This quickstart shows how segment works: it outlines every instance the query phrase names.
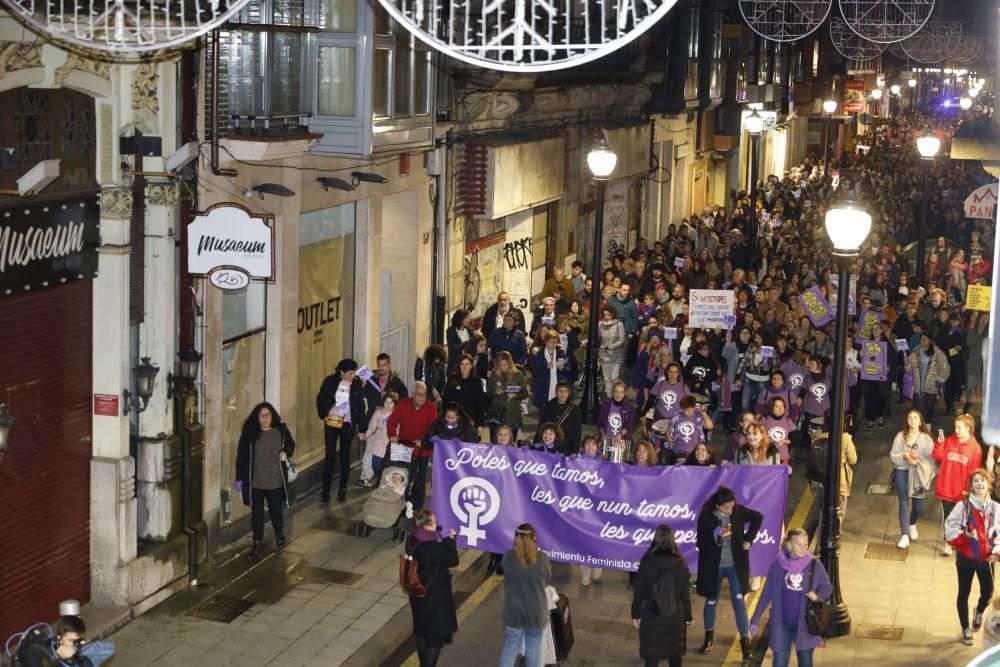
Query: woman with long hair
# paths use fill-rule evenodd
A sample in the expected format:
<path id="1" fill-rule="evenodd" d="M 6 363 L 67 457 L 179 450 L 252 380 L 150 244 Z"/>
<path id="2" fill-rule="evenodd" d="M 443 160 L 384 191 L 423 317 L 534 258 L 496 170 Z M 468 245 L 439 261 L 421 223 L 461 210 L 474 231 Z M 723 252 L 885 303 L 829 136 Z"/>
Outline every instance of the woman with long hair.
<path id="1" fill-rule="evenodd" d="M 939 467 L 935 488 L 935 495 L 940 500 L 945 520 L 951 514 L 954 507 L 965 499 L 969 477 L 972 472 L 982 467 L 982 449 L 974 434 L 975 422 L 973 417 L 965 413 L 954 418 L 954 433 L 946 438 L 943 429 L 939 429 L 932 455 Z M 946 535 L 942 555 L 949 556 L 953 554 L 952 545 Z"/>
<path id="2" fill-rule="evenodd" d="M 599 340 L 598 355 L 603 375 L 606 393 L 610 398 L 612 391 L 612 387 L 619 378 L 625 357 L 627 338 L 624 325 L 618 317 L 618 313 L 613 306 L 605 306 L 602 310 L 602 319 L 598 326 L 598 336 Z"/>
<path id="3" fill-rule="evenodd" d="M 421 509 L 414 512 L 413 527 L 405 545 L 406 551 L 418 564 L 418 577 L 427 590 L 424 597 L 409 597 L 412 619 L 413 630 L 420 667 L 436 667 L 443 646 L 452 642 L 452 634 L 458 630 L 456 610 L 449 569 L 459 565 L 459 557 L 454 538 L 456 533 L 453 529 L 448 531 L 448 536 L 442 539 L 435 516 L 430 511 Z"/>
<path id="4" fill-rule="evenodd" d="M 530 449 L 548 453 L 565 453 L 565 435 L 561 427 L 556 422 L 543 422 L 538 427 L 535 435 L 530 445 Z"/>
<path id="5" fill-rule="evenodd" d="M 747 442 L 737 450 L 734 463 L 738 465 L 779 465 L 781 461 L 778 447 L 769 441 L 766 431 L 760 423 L 753 423 L 748 428 L 746 434 Z"/>
<path id="6" fill-rule="evenodd" d="M 631 464 L 642 467 L 655 467 L 657 464 L 657 457 L 654 449 L 649 441 L 643 439 L 636 447 L 633 453 Z"/>
<path id="7" fill-rule="evenodd" d="M 930 489 L 936 470 L 933 458 L 934 445 L 920 410 L 912 409 L 907 412 L 905 426 L 895 436 L 890 453 L 890 458 L 895 467 L 892 477 L 899 503 L 899 524 L 901 537 L 896 547 L 903 549 L 907 548 L 911 541 L 918 539 L 916 524 L 922 509 L 924 499 Z"/>
<path id="8" fill-rule="evenodd" d="M 244 504 L 251 507 L 253 546 L 247 558 L 252 562 L 258 561 L 263 553 L 263 538 L 265 502 L 275 536 L 277 550 L 285 545 L 282 504 L 288 500 L 287 460 L 294 453 L 295 443 L 286 424 L 282 422 L 280 415 L 270 403 L 262 402 L 255 406 L 244 422 L 237 449 L 235 486 Z"/>
<path id="9" fill-rule="evenodd" d="M 743 659 L 748 660 L 752 655 L 749 642 L 749 624 L 744 597 L 750 586 L 749 551 L 762 524 L 763 516 L 757 511 L 737 504 L 734 492 L 726 487 L 720 487 L 707 500 L 698 515 L 696 537 L 698 552 L 697 593 L 707 599 L 704 608 L 705 641 L 699 651 L 703 655 L 708 655 L 714 644 L 714 628 L 723 579 L 729 582 L 731 600 L 736 619 Z"/>
<path id="10" fill-rule="evenodd" d="M 422 357 L 418 358 L 415 364 L 414 378 L 423 382 L 428 386 L 429 396 L 435 403 L 440 403 L 447 382 L 448 372 L 448 348 L 439 344 L 432 344 L 426 348 Z"/>
<path id="11" fill-rule="evenodd" d="M 475 375 L 475 360 L 467 354 L 461 354 L 454 372 L 449 379 L 444 391 L 443 400 L 444 404 L 457 403 L 472 422 L 477 428 L 485 425 L 485 414 L 487 401 L 483 381 Z"/>
<path id="12" fill-rule="evenodd" d="M 806 617 L 808 602 L 826 600 L 833 593 L 827 572 L 821 562 L 813 556 L 808 547 L 809 540 L 807 532 L 800 528 L 792 528 L 788 532 L 775 562 L 771 565 L 752 618 L 750 627 L 751 635 L 756 634 L 757 625 L 766 609 L 771 606 L 769 646 L 773 652 L 773 667 L 788 667 L 793 642 L 796 650 L 797 664 L 801 667 L 811 666 L 814 648 L 822 645 L 823 638 L 810 633 Z"/>
<path id="13" fill-rule="evenodd" d="M 634 584 L 631 614 L 633 627 L 639 632 L 639 653 L 646 667 L 657 667 L 661 660 L 667 659 L 670 667 L 681 667 L 686 648 L 687 627 L 693 624 L 693 620 L 689 588 L 689 567 L 676 546 L 674 530 L 669 525 L 661 525 L 656 528 L 651 544 L 641 559 Z"/>
<path id="14" fill-rule="evenodd" d="M 945 539 L 957 551 L 956 564 L 958 583 L 957 610 L 962 632 L 962 643 L 971 646 L 973 642 L 972 632 L 981 629 L 983 614 L 992 599 L 994 588 L 993 564 L 1000 558 L 1000 544 L 997 534 L 1000 529 L 1000 505 L 989 496 L 992 483 L 991 474 L 984 469 L 976 469 L 969 475 L 966 487 L 966 498 L 955 505 L 945 520 Z M 968 616 L 968 601 L 974 576 L 979 579 L 980 594 L 971 625 Z"/>
<path id="15" fill-rule="evenodd" d="M 920 334 L 919 345 L 909 355 L 907 364 L 908 368 L 914 379 L 913 400 L 913 407 L 921 411 L 925 422 L 929 426 L 934 420 L 934 406 L 938 392 L 938 385 L 944 385 L 950 373 L 950 367 L 943 351 L 936 347 L 931 336 L 927 332 Z"/>
<path id="16" fill-rule="evenodd" d="M 471 313 L 464 309 L 458 309 L 451 318 L 451 325 L 447 328 L 446 333 L 448 355 L 447 374 L 452 375 L 463 351 L 463 347 L 470 339 L 473 333 L 471 326 Z"/>
<path id="17" fill-rule="evenodd" d="M 535 528 L 530 524 L 525 523 L 518 526 L 515 532 L 513 548 L 504 554 L 502 564 L 505 577 L 504 586 L 504 600 L 502 616 L 504 627 L 504 643 L 499 662 L 499 667 L 513 667 L 523 641 L 527 667 L 542 667 L 541 646 L 542 635 L 548 624 L 548 604 L 545 589 L 551 579 L 551 567 L 547 555 L 538 548 Z"/>
<path id="18" fill-rule="evenodd" d="M 521 401 L 529 397 L 527 382 L 523 373 L 515 365 L 509 352 L 503 351 L 496 355 L 494 362 L 494 369 L 490 375 L 487 384 L 487 394 L 490 398 L 487 419 L 495 440 L 496 427 L 502 424 L 509 426 L 516 437 L 522 423 Z"/>
<path id="19" fill-rule="evenodd" d="M 362 433 L 368 430 L 368 415 L 364 384 L 356 375 L 358 364 L 354 359 L 345 358 L 338 363 L 335 372 L 324 379 L 316 398 L 317 415 L 324 421 L 324 460 L 320 504 L 329 503 L 334 469 L 339 467 L 338 502 L 346 500 L 350 462 L 351 446 L 355 433 Z"/>

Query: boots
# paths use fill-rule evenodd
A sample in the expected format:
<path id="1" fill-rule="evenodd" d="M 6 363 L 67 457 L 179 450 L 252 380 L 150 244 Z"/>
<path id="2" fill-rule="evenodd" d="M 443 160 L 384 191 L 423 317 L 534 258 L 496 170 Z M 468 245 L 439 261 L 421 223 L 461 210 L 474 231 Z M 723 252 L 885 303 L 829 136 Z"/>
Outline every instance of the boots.
<path id="1" fill-rule="evenodd" d="M 248 561 L 252 563 L 258 562 L 263 554 L 263 542 L 255 541 L 250 552 L 247 557 Z"/>
<path id="2" fill-rule="evenodd" d="M 709 654 L 714 644 L 714 630 L 707 630 L 705 633 L 705 637 L 704 642 L 699 651 L 700 654 L 705 655 Z"/>
<path id="3" fill-rule="evenodd" d="M 749 637 L 740 637 L 740 645 L 742 653 L 742 659 L 745 661 L 751 660 L 753 656 L 750 644 L 750 640 Z"/>

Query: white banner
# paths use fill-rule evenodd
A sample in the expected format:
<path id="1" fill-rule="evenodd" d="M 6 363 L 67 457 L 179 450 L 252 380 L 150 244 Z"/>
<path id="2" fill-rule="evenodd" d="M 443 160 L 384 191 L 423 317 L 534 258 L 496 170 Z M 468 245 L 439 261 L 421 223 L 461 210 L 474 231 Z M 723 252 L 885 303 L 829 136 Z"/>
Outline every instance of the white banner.
<path id="1" fill-rule="evenodd" d="M 717 328 L 721 329 L 726 327 L 725 317 L 734 315 L 736 300 L 734 292 L 730 290 L 705 290 L 693 289 L 690 294 L 689 313 L 689 326 L 696 328 Z"/>
<path id="2" fill-rule="evenodd" d="M 998 183 L 991 183 L 980 187 L 973 191 L 966 199 L 964 203 L 964 213 L 965 217 L 975 219 L 987 219 L 992 220 L 994 216 L 994 210 L 996 206 L 998 198 Z"/>
<path id="3" fill-rule="evenodd" d="M 206 275 L 217 269 L 237 269 L 251 278 L 268 279 L 273 278 L 273 229 L 268 225 L 264 216 L 253 215 L 243 207 L 233 204 L 221 204 L 212 207 L 206 212 L 197 215 L 188 227 L 187 255 L 188 259 L 188 272 L 193 275 Z"/>

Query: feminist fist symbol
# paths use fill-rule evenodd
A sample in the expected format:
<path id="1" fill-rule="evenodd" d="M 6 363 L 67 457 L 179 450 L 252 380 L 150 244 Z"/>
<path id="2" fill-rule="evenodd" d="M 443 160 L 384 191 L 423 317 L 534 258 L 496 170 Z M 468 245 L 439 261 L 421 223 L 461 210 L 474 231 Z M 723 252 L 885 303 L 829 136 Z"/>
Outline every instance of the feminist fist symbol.
<path id="1" fill-rule="evenodd" d="M 452 510 L 457 518 L 464 524 L 459 530 L 459 534 L 466 537 L 470 546 L 475 546 L 479 540 L 486 538 L 486 532 L 480 527 L 494 520 L 499 510 L 499 495 L 495 487 L 488 481 L 480 478 L 470 477 L 462 480 L 452 487 L 450 498 Z"/>

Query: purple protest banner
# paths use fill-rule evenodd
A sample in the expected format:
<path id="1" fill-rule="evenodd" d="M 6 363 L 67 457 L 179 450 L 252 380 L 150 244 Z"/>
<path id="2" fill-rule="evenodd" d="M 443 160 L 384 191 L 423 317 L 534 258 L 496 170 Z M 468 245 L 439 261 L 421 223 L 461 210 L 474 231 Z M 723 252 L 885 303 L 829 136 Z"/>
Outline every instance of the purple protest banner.
<path id="1" fill-rule="evenodd" d="M 888 345 L 885 341 L 862 340 L 861 343 L 860 360 L 861 366 L 860 379 L 865 380 L 872 380 L 885 381 L 887 378 L 887 361 Z"/>
<path id="2" fill-rule="evenodd" d="M 778 553 L 787 496 L 787 467 L 777 465 L 706 467 L 678 466 L 647 468 L 505 447 L 436 440 L 434 448 L 432 506 L 439 525 L 456 530 L 459 547 L 501 553 L 511 548 L 516 527 L 526 521 L 536 528 L 539 546 L 552 560 L 579 565 L 634 571 L 658 524 L 669 524 L 676 532 L 678 546 L 693 572 L 697 567 L 696 520 L 704 501 L 722 485 L 734 490 L 738 503 L 763 513 L 763 525 L 750 552 L 751 574 L 763 576 Z"/>
<path id="3" fill-rule="evenodd" d="M 822 293 L 818 286 L 814 285 L 801 292 L 800 300 L 804 307 L 806 314 L 812 322 L 814 326 L 819 327 L 823 326 L 830 322 L 833 318 L 831 306 Z"/>
<path id="4" fill-rule="evenodd" d="M 858 333 L 855 338 L 855 341 L 860 344 L 865 340 L 871 339 L 872 335 L 872 329 L 874 325 L 879 323 L 884 319 L 885 315 L 878 311 L 864 309 L 859 316 L 858 329 Z"/>

